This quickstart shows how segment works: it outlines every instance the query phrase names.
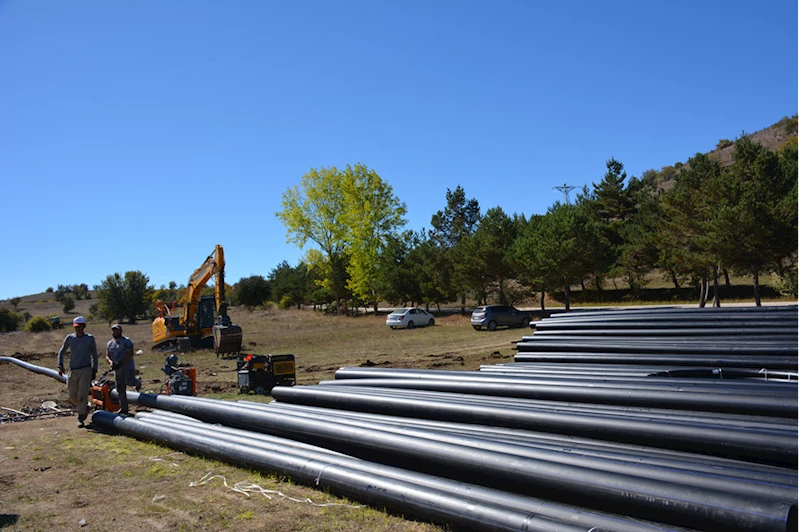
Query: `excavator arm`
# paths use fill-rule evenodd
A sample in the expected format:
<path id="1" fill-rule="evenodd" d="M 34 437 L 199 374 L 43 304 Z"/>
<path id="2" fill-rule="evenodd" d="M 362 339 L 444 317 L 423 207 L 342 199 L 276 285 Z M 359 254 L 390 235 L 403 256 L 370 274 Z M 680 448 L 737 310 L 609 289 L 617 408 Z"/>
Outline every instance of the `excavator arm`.
<path id="1" fill-rule="evenodd" d="M 191 275 L 187 286 L 185 310 L 183 316 L 183 320 L 187 330 L 192 331 L 198 328 L 195 322 L 195 315 L 202 288 L 205 286 L 212 276 L 216 276 L 216 285 L 215 289 L 216 305 L 216 311 L 219 313 L 224 300 L 224 252 L 221 245 L 216 245 L 214 253 L 208 256 L 202 265 Z"/>

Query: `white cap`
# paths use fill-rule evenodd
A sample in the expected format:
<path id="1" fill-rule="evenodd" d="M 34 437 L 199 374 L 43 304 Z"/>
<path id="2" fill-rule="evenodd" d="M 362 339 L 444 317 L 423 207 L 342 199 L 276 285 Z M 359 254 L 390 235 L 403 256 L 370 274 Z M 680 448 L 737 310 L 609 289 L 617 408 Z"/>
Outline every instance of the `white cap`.
<path id="1" fill-rule="evenodd" d="M 79 316 L 73 319 L 73 326 L 84 325 L 86 324 L 85 319 L 81 316 Z"/>

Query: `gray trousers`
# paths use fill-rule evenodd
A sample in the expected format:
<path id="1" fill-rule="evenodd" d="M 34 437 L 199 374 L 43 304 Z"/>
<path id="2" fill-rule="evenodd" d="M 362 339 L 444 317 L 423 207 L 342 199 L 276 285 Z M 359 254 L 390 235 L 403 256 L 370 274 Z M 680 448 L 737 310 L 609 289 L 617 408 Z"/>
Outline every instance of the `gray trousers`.
<path id="1" fill-rule="evenodd" d="M 140 379 L 136 379 L 135 368 L 122 368 L 114 372 L 116 388 L 119 398 L 120 408 L 123 413 L 127 413 L 129 407 L 126 392 L 126 386 L 133 386 L 139 389 L 141 385 Z"/>
<path id="2" fill-rule="evenodd" d="M 78 420 L 82 422 L 86 419 L 89 411 L 88 399 L 91 391 L 92 367 L 86 367 L 78 369 L 70 369 L 67 381 L 70 402 L 77 406 Z"/>

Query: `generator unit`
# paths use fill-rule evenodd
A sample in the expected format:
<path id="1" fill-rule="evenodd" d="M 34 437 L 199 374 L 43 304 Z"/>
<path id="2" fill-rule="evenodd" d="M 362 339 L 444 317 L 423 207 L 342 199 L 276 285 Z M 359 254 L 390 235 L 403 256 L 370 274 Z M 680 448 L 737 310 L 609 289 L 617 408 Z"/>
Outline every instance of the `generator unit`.
<path id="1" fill-rule="evenodd" d="M 296 374 L 294 354 L 268 355 L 256 355 L 250 354 L 240 357 L 237 361 L 238 387 L 240 393 L 246 394 L 251 391 L 259 395 L 266 395 L 276 386 L 293 386 L 296 382 Z"/>
<path id="2" fill-rule="evenodd" d="M 177 356 L 173 354 L 168 357 L 162 370 L 167 375 L 163 388 L 163 393 L 170 395 L 181 395 L 196 396 L 196 368 L 189 366 L 179 365 Z"/>

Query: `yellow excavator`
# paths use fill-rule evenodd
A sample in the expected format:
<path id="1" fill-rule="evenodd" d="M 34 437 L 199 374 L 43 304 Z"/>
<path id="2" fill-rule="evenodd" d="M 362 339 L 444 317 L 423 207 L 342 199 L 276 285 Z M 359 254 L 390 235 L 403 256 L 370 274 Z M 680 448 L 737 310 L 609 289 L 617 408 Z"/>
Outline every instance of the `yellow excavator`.
<path id="1" fill-rule="evenodd" d="M 227 313 L 228 304 L 225 300 L 224 262 L 224 252 L 221 245 L 216 245 L 215 250 L 189 278 L 183 311 L 180 315 L 174 315 L 171 309 L 162 301 L 156 301 L 156 317 L 152 324 L 153 350 L 168 351 L 187 351 L 191 349 L 213 348 L 216 354 L 236 356 L 241 351 L 242 339 L 242 329 L 233 323 Z M 201 290 L 213 275 L 215 279 L 215 295 L 201 296 Z"/>

